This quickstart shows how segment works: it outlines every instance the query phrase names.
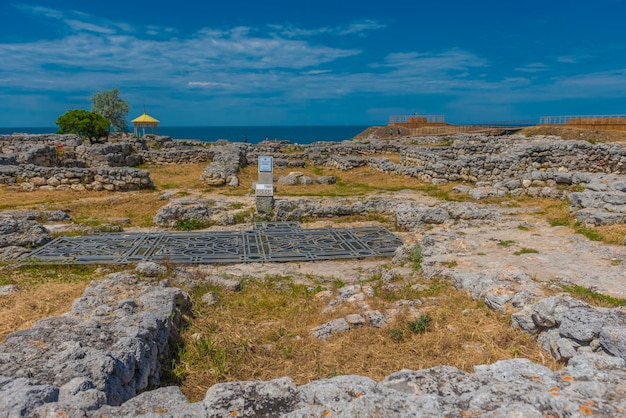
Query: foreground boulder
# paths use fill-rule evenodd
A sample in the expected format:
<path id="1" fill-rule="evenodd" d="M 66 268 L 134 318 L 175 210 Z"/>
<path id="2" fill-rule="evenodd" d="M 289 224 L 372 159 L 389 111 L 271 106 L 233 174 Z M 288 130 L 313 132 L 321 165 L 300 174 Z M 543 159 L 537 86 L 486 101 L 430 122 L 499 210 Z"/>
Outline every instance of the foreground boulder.
<path id="1" fill-rule="evenodd" d="M 106 280 L 94 281 L 74 303 L 71 312 L 39 321 L 31 329 L 12 333 L 0 347 L 0 417 L 33 415 L 36 408 L 42 406 L 56 410 L 93 410 L 105 405 L 119 405 L 147 389 L 161 384 L 161 363 L 169 359 L 169 344 L 177 338 L 181 320 L 180 309 L 186 309 L 189 302 L 188 296 L 179 289 L 142 283 L 134 274 L 110 274 Z"/>

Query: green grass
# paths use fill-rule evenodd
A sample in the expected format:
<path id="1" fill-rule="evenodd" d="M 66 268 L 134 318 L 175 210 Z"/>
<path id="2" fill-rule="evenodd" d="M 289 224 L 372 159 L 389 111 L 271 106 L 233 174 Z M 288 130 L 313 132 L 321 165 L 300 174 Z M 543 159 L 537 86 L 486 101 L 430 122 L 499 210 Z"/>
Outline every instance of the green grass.
<path id="1" fill-rule="evenodd" d="M 523 225 L 519 224 L 521 225 L 519 225 L 516 227 L 520 230 L 527 231 L 530 229 L 527 226 Z"/>
<path id="2" fill-rule="evenodd" d="M 599 293 L 583 286 L 577 285 L 562 285 L 562 290 L 579 299 L 581 299 L 591 304 L 598 304 L 602 306 L 615 307 L 626 306 L 626 299 L 618 298 Z"/>
<path id="3" fill-rule="evenodd" d="M 250 209 L 243 211 L 235 213 L 233 216 L 235 224 L 238 224 L 245 223 L 250 219 L 251 219 L 256 212 L 255 208 L 250 208 Z"/>
<path id="4" fill-rule="evenodd" d="M 432 320 L 430 316 L 426 314 L 427 315 L 421 315 L 418 319 L 411 321 L 407 322 L 412 332 L 417 334 L 418 333 L 423 333 L 427 331 L 428 327 Z"/>
<path id="5" fill-rule="evenodd" d="M 569 226 L 571 222 L 569 215 L 563 215 L 565 216 L 557 217 L 549 217 L 547 220 L 549 224 L 553 227 L 560 226 Z"/>
<path id="6" fill-rule="evenodd" d="M 319 176 L 323 176 L 324 174 L 324 169 L 318 166 L 312 166 L 311 164 L 311 170 L 314 175 Z"/>
<path id="7" fill-rule="evenodd" d="M 404 339 L 404 332 L 402 329 L 398 328 L 391 328 L 393 329 L 389 329 L 389 334 L 392 340 L 397 343 L 401 343 Z"/>
<path id="8" fill-rule="evenodd" d="M 539 253 L 539 251 L 535 249 L 529 248 L 522 248 L 522 249 L 513 253 L 513 254 L 518 256 L 524 254 L 534 254 Z"/>
<path id="9" fill-rule="evenodd" d="M 210 221 L 195 219 L 181 219 L 176 222 L 175 227 L 176 229 L 184 231 L 189 231 L 207 228 L 212 225 Z"/>
<path id="10" fill-rule="evenodd" d="M 412 251 L 411 256 L 410 254 L 409 260 L 412 264 L 412 268 L 414 272 L 421 270 L 422 257 L 421 253 L 421 249 L 419 246 L 415 246 Z"/>
<path id="11" fill-rule="evenodd" d="M 579 226 L 575 228 L 575 232 L 579 234 L 583 235 L 587 238 L 592 241 L 603 241 L 604 238 L 599 232 L 592 228 L 584 227 Z"/>
<path id="12" fill-rule="evenodd" d="M 9 273 L 0 273 L 0 285 L 18 284 L 32 286 L 51 282 L 66 283 L 76 283 L 94 280 L 95 270 L 99 267 L 92 265 L 55 265 L 33 264 L 25 264 L 20 266 L 14 271 L 9 270 Z"/>
<path id="13" fill-rule="evenodd" d="M 499 246 L 508 247 L 512 246 L 513 245 L 517 243 L 513 240 L 500 240 L 498 244 Z"/>

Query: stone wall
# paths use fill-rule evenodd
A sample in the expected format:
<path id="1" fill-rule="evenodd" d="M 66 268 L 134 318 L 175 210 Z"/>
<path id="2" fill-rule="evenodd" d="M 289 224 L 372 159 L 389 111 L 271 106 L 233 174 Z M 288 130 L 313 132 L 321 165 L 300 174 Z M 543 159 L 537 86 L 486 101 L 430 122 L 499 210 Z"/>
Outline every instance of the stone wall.
<path id="1" fill-rule="evenodd" d="M 102 190 L 119 191 L 144 189 L 154 187 L 148 171 L 126 167 L 65 168 L 61 167 L 47 167 L 30 164 L 21 164 L 19 165 L 8 165 L 0 166 L 0 184 L 6 184 L 24 191 L 31 191 L 36 189 L 51 190 L 91 190 L 98 191 Z"/>
<path id="2" fill-rule="evenodd" d="M 166 148 L 158 150 L 145 150 L 139 151 L 139 155 L 143 158 L 144 162 L 157 165 L 178 164 L 187 164 L 212 161 L 214 156 L 214 150 L 211 148 L 206 148 L 187 146 L 178 146 L 171 148 Z"/>

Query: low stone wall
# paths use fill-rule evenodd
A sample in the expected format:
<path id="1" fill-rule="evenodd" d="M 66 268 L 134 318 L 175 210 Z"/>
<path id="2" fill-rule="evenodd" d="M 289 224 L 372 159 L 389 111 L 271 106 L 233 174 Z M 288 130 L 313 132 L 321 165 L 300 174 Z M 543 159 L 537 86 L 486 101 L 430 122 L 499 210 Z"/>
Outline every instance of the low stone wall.
<path id="1" fill-rule="evenodd" d="M 94 167 L 103 166 L 120 167 L 127 166 L 131 167 L 139 165 L 143 163 L 143 159 L 141 155 L 137 153 L 136 145 L 128 142 L 122 142 L 118 143 L 112 143 L 85 145 L 81 145 L 75 148 L 76 159 L 84 162 L 87 166 Z"/>
<path id="2" fill-rule="evenodd" d="M 83 144 L 83 141 L 77 135 L 69 134 L 24 134 L 17 133 L 10 135 L 0 135 L 0 145 L 1 153 L 17 153 L 18 148 L 25 143 L 30 143 L 55 147 L 59 146 L 72 148 Z"/>
<path id="3" fill-rule="evenodd" d="M 160 150 L 149 150 L 139 151 L 139 155 L 142 157 L 144 162 L 157 165 L 178 164 L 189 164 L 203 162 L 212 161 L 214 156 L 214 151 L 212 148 L 190 147 L 179 146 L 172 148 L 167 148 Z"/>
<path id="4" fill-rule="evenodd" d="M 148 171 L 126 167 L 69 168 L 39 166 L 31 164 L 13 165 L 0 166 L 0 184 L 11 185 L 25 191 L 30 191 L 38 189 L 53 190 L 93 190 L 98 191 L 102 190 L 117 191 L 134 190 L 152 188 L 153 184 Z"/>

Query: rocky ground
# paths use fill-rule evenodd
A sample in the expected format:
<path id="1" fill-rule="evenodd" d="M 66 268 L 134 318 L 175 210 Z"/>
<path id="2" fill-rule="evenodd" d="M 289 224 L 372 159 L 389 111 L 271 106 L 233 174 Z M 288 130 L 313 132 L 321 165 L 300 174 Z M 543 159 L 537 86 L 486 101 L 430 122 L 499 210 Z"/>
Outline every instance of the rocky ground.
<path id="1" fill-rule="evenodd" d="M 363 198 L 285 198 L 276 201 L 274 221 L 313 219 L 305 228 L 333 225 L 323 218 L 378 213 L 393 218 L 406 245 L 398 249 L 393 260 L 379 259 L 209 266 L 204 276 L 215 285 L 236 287 L 239 279 L 261 274 L 305 277 L 310 274 L 329 281 L 340 280 L 349 284 L 336 298 L 352 299 L 360 309 L 321 327 L 311 327 L 312 334 L 324 339 L 364 324 L 376 326 L 388 319 L 384 313 L 367 310 L 368 288 L 358 283 L 378 273 L 387 284 L 408 282 L 415 271 L 408 265 L 415 262 L 415 248 L 419 249 L 419 262 L 425 278 L 443 277 L 496 311 L 510 314 L 512 325 L 534 336 L 546 353 L 568 365 L 556 372 L 522 358 L 477 366 L 471 374 L 446 365 L 424 370 L 400 370 L 377 382 L 362 376 L 339 376 L 298 386 L 288 377 L 262 382 L 221 383 L 210 388 L 201 402 L 192 403 L 175 387 L 147 390 L 159 386 L 161 365 L 169 359 L 168 345 L 178 338 L 181 311 L 189 304 L 188 295 L 174 286 L 181 277 L 161 277 L 165 270 L 151 264 L 92 283 L 68 314 L 39 321 L 32 329 L 12 333 L 0 347 L 0 416 L 254 416 L 258 417 L 369 416 L 626 416 L 626 311 L 623 307 L 597 308 L 559 292 L 557 284 L 576 284 L 615 298 L 626 298 L 626 247 L 591 241 L 566 226 L 551 226 L 532 205 L 488 204 L 443 201 L 417 192 L 404 190 Z M 490 196 L 570 196 L 572 212 L 591 211 L 581 220 L 615 224 L 626 210 L 620 159 L 610 160 L 602 147 L 593 151 L 615 169 L 610 173 L 584 172 L 585 161 L 549 166 L 545 152 L 557 140 L 541 138 L 529 151 L 518 137 L 501 142 L 478 141 L 481 148 L 505 144 L 540 161 L 500 174 L 511 161 L 505 152 L 489 152 L 491 172 L 464 172 L 425 164 L 412 174 L 398 164 L 361 157 L 324 157 L 324 147 L 319 145 L 306 157 L 348 169 L 364 164 L 432 179 L 433 183 L 448 182 L 444 178 L 458 175 L 484 176 L 454 192 L 477 201 Z M 39 245 L 52 239 L 43 225 L 53 220 L 59 232 L 67 220 L 61 213 L 3 213 L 0 225 L 5 253 L 23 255 L 25 246 Z M 216 228 L 242 228 L 228 225 L 234 212 L 221 195 L 203 195 L 201 199 L 164 197 L 169 202 L 153 220 L 164 229 L 181 217 L 221 220 Z M 247 154 L 241 147 L 218 153 L 201 178 L 204 183 L 238 186 L 237 166 Z M 557 142 L 560 152 L 577 152 L 587 145 L 563 146 Z M 0 291 L 13 296 L 20 289 L 9 285 Z M 421 158 L 413 149 L 406 154 L 415 161 Z M 388 145 L 364 144 L 367 151 Z M 302 156 L 296 155 L 290 160 L 296 168 Z M 159 277 L 146 283 L 139 277 Z M 294 174 L 297 185 L 303 175 Z M 329 307 L 338 300 L 330 296 Z M 478 160 L 467 160 L 474 167 Z"/>

